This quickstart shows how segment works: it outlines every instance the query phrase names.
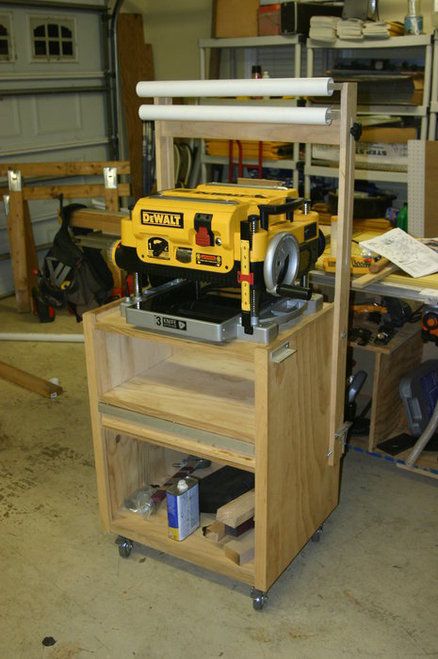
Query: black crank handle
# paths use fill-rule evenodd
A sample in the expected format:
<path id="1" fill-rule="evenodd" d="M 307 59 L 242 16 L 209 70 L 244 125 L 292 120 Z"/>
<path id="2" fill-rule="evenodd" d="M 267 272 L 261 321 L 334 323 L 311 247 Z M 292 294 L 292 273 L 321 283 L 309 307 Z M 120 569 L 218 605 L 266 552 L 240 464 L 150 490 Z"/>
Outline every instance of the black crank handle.
<path id="1" fill-rule="evenodd" d="M 312 295 L 312 289 L 299 286 L 295 286 L 287 284 L 278 284 L 275 290 L 277 295 L 282 297 L 286 297 L 298 299 L 303 300 L 310 300 Z"/>
<path id="2" fill-rule="evenodd" d="M 260 204 L 258 207 L 260 214 L 260 223 L 261 227 L 267 229 L 269 217 L 273 215 L 277 215 L 286 214 L 287 219 L 289 220 L 293 219 L 293 210 L 302 207 L 305 201 L 304 198 L 298 198 L 288 201 L 283 204 Z"/>
<path id="3" fill-rule="evenodd" d="M 302 206 L 304 202 L 304 198 L 296 198 L 288 201 L 282 204 L 262 204 L 258 205 L 260 212 L 264 212 L 270 215 L 277 215 L 289 212 L 293 210 Z"/>

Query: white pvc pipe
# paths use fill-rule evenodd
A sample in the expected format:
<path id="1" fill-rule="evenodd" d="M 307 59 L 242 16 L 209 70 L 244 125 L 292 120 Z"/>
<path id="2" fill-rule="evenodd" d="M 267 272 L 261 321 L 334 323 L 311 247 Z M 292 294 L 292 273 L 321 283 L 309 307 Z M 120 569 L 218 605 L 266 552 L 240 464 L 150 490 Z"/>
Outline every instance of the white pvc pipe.
<path id="1" fill-rule="evenodd" d="M 333 78 L 276 78 L 242 79 L 170 81 L 142 81 L 137 84 L 136 89 L 137 95 L 142 98 L 151 97 L 224 97 L 249 96 L 331 96 L 333 92 Z"/>
<path id="2" fill-rule="evenodd" d="M 0 333 L 0 341 L 9 341 L 54 342 L 71 342 L 80 343 L 84 342 L 84 336 L 81 334 L 57 334 L 27 333 Z"/>
<path id="3" fill-rule="evenodd" d="M 182 105 L 142 105 L 139 109 L 139 117 L 144 121 L 164 120 L 183 121 L 239 122 L 246 123 L 322 125 L 331 125 L 331 107 L 282 107 L 212 106 Z"/>

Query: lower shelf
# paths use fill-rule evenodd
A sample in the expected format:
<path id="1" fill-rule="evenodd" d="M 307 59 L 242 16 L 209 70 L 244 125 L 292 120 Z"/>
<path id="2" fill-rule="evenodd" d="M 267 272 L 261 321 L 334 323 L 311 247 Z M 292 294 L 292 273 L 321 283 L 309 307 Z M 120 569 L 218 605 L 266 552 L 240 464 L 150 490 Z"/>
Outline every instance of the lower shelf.
<path id="1" fill-rule="evenodd" d="M 253 585 L 255 572 L 253 560 L 241 566 L 237 565 L 226 557 L 222 547 L 213 543 L 204 537 L 201 530 L 202 526 L 212 522 L 214 518 L 210 515 L 201 515 L 201 525 L 196 531 L 181 542 L 168 538 L 167 514 L 166 507 L 163 503 L 157 513 L 146 519 L 123 508 L 118 510 L 114 516 L 111 525 L 111 531 L 152 548 L 172 555 L 176 557 L 190 562 L 201 567 L 217 572 L 236 580 Z"/>
<path id="2" fill-rule="evenodd" d="M 406 450 L 396 455 L 391 455 L 383 451 L 376 447 L 371 451 L 368 450 L 368 438 L 362 437 L 351 438 L 348 444 L 349 448 L 371 456 L 383 459 L 388 462 L 397 464 L 403 467 L 412 450 L 412 448 Z M 438 453 L 430 451 L 423 451 L 411 471 L 417 470 L 424 474 L 436 478 L 438 475 Z"/>

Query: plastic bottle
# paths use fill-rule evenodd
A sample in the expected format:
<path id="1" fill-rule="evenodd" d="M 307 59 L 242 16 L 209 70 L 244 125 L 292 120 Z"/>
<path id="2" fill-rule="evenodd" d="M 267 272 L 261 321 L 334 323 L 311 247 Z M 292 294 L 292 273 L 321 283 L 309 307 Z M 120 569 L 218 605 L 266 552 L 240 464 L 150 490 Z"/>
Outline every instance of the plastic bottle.
<path id="1" fill-rule="evenodd" d="M 269 72 L 266 70 L 263 71 L 262 79 L 269 79 L 270 77 Z M 263 98 L 268 99 L 269 99 L 269 96 L 266 96 Z"/>
<path id="2" fill-rule="evenodd" d="M 406 202 L 405 202 L 403 207 L 399 212 L 397 215 L 396 223 L 398 228 L 399 228 L 407 232 L 408 228 L 408 206 Z"/>
<path id="3" fill-rule="evenodd" d="M 262 70 L 260 65 L 254 65 L 252 66 L 251 75 L 252 79 L 257 79 L 262 78 Z"/>
<path id="4" fill-rule="evenodd" d="M 423 16 L 421 15 L 420 0 L 408 0 L 408 4 L 407 13 L 404 20 L 404 30 L 405 34 L 416 35 L 422 34 L 423 30 Z"/>
<path id="5" fill-rule="evenodd" d="M 262 70 L 260 65 L 253 65 L 252 67 L 251 74 L 251 78 L 254 79 L 261 79 L 262 77 Z M 259 99 L 263 97 L 259 96 L 252 96 L 251 98 L 255 99 Z"/>

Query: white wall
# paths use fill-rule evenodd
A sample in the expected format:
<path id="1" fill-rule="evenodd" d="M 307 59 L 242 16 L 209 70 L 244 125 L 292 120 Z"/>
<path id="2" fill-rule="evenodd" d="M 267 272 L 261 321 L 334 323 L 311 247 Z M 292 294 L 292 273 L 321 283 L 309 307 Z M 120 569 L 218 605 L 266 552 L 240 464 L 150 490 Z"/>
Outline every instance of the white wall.
<path id="1" fill-rule="evenodd" d="M 198 79 L 200 75 L 199 64 L 198 39 L 211 37 L 211 16 L 212 0 L 126 0 L 123 6 L 123 11 L 131 13 L 142 13 L 145 31 L 145 41 L 152 44 L 156 79 L 166 80 L 177 79 Z"/>

